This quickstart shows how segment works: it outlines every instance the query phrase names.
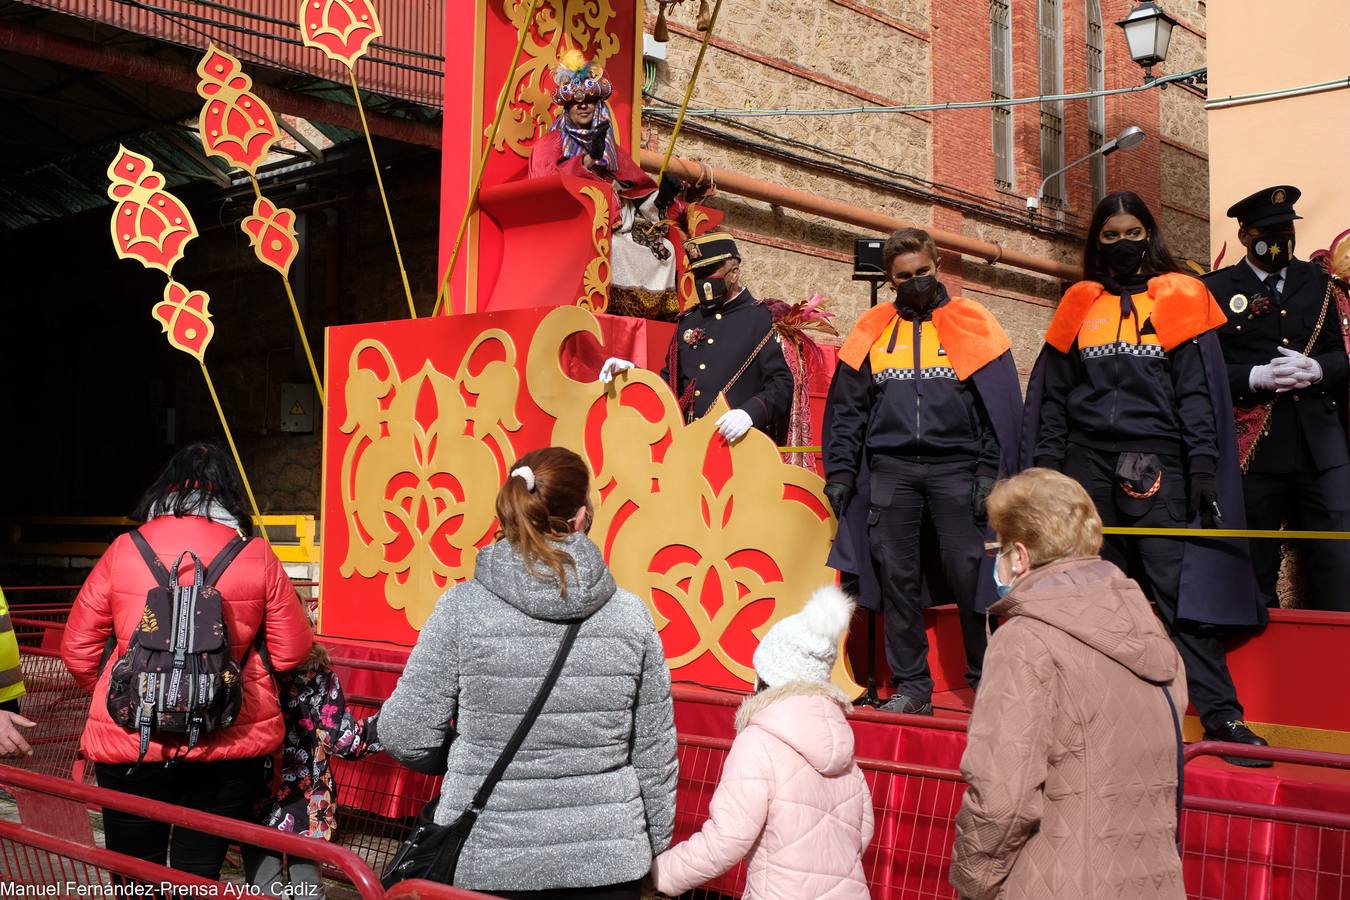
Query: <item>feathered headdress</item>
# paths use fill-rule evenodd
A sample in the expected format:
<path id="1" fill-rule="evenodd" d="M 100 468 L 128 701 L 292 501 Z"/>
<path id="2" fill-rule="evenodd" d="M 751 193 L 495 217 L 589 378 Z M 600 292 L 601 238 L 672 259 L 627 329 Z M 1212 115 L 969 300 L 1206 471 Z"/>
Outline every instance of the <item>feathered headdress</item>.
<path id="1" fill-rule="evenodd" d="M 563 106 L 589 99 L 594 102 L 603 102 L 608 100 L 612 93 L 612 84 L 603 76 L 603 69 L 594 67 L 578 49 L 569 49 L 563 55 L 558 65 L 554 68 L 553 73 L 556 86 L 552 98 L 555 103 Z"/>

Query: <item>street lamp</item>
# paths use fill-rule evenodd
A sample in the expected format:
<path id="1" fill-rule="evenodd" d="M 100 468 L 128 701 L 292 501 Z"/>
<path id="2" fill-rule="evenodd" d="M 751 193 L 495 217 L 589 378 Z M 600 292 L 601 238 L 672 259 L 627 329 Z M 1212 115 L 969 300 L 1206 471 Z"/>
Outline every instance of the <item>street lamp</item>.
<path id="1" fill-rule="evenodd" d="M 1078 165 L 1099 155 L 1106 157 L 1119 150 L 1129 150 L 1139 145 L 1147 136 L 1140 127 L 1132 125 L 1122 130 L 1119 135 L 1104 143 L 1101 147 L 1048 175 L 1041 183 L 1035 196 L 1025 199 L 1028 212 L 1034 215 L 1039 208 L 1047 185 L 1055 178 Z"/>
<path id="2" fill-rule="evenodd" d="M 1135 7 L 1124 20 L 1116 23 L 1124 31 L 1132 59 L 1144 69 L 1146 83 L 1153 80 L 1152 67 L 1163 62 L 1167 55 L 1172 31 L 1178 21 L 1169 16 L 1154 0 L 1145 0 Z"/>

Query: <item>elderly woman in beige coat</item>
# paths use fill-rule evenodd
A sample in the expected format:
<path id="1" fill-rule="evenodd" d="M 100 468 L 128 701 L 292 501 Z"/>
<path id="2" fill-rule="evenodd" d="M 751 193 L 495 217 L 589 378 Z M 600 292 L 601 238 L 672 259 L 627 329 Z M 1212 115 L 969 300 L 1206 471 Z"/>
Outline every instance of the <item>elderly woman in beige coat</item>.
<path id="1" fill-rule="evenodd" d="M 988 501 L 989 522 L 999 538 L 995 574 L 1003 598 L 989 610 L 1005 621 L 989 642 L 983 677 L 971 719 L 962 772 L 969 786 L 956 821 L 957 833 L 950 879 L 960 895 L 971 900 L 1037 900 L 1111 898 L 1184 900 L 1185 894 L 1177 846 L 1179 719 L 1188 704 L 1182 661 L 1138 586 L 1112 564 L 1099 559 L 1103 525 L 1088 494 L 1073 479 L 1046 469 L 1032 469 L 998 484 Z"/>

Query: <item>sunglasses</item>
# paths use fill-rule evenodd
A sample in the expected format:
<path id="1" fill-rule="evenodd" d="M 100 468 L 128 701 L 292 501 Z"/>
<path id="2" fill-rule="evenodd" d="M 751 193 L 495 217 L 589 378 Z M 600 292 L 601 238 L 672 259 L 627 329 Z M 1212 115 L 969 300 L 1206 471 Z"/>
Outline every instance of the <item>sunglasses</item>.
<path id="1" fill-rule="evenodd" d="M 997 541 L 991 541 L 983 543 L 983 548 L 985 556 L 992 558 L 996 557 L 1002 551 L 1002 545 Z"/>

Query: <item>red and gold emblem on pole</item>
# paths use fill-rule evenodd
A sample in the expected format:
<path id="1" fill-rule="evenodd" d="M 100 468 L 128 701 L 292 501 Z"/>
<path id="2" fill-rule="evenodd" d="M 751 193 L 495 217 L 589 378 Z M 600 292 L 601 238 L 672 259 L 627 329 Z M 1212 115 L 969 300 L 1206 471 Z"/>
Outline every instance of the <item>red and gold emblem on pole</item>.
<path id="1" fill-rule="evenodd" d="M 203 361 L 206 348 L 215 332 L 208 309 L 209 297 L 205 292 L 191 290 L 176 282 L 171 281 L 165 286 L 164 299 L 152 308 L 152 314 L 160 324 L 170 344 L 175 348 Z"/>
<path id="2" fill-rule="evenodd" d="M 318 48 L 330 58 L 342 62 L 351 69 L 357 59 L 365 54 L 370 43 L 384 34 L 379 19 L 371 0 L 301 0 L 298 22 L 305 46 Z"/>
<path id="3" fill-rule="evenodd" d="M 272 145 L 280 138 L 277 122 L 270 108 L 251 91 L 252 83 L 238 59 L 212 45 L 197 67 L 199 78 L 197 92 L 206 101 L 199 116 L 198 129 L 202 144 L 208 154 L 220 157 L 252 174 L 266 158 Z"/>
<path id="4" fill-rule="evenodd" d="M 244 219 L 241 227 L 248 236 L 257 257 L 264 263 L 286 277 L 299 249 L 295 226 L 296 217 L 292 210 L 284 207 L 277 207 L 265 197 L 260 196 L 255 202 L 252 215 Z"/>
<path id="5" fill-rule="evenodd" d="M 150 159 L 122 146 L 107 172 L 111 182 L 107 194 L 115 204 L 111 225 L 112 240 L 120 259 L 132 258 L 151 268 L 159 269 L 171 276 L 174 264 L 183 256 L 187 243 L 199 234 L 195 224 L 183 203 L 165 189 L 166 178 L 155 170 Z"/>

